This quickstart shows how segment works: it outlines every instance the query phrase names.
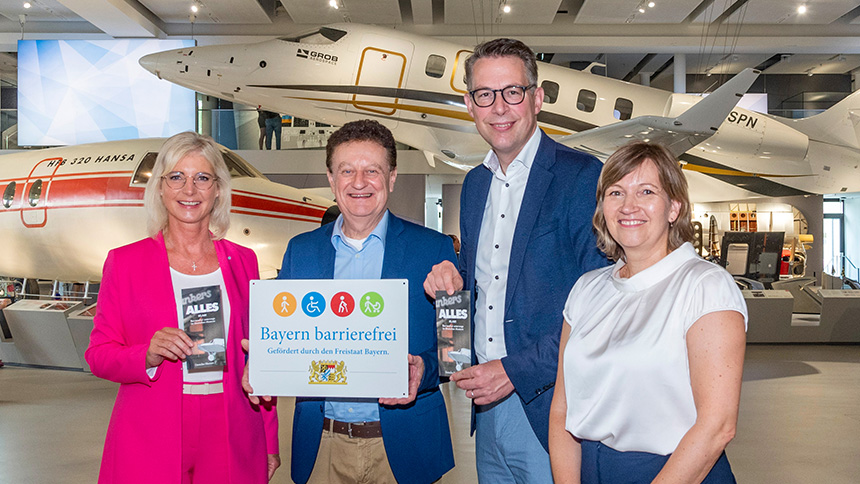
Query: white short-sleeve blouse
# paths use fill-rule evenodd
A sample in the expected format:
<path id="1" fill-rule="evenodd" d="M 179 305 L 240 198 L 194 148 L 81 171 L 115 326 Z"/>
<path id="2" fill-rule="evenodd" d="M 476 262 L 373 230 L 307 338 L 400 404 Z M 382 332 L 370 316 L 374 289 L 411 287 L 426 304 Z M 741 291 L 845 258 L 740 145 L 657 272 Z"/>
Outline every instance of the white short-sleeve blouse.
<path id="1" fill-rule="evenodd" d="M 742 314 L 746 325 L 748 315 L 744 299 L 732 278 L 724 269 L 699 257 L 691 245 L 686 243 L 652 266 L 628 279 L 617 277 L 623 262 L 585 274 L 575 284 L 565 305 L 563 317 L 572 330 L 564 352 L 564 385 L 567 403 L 566 429 L 578 438 L 597 441 L 619 451 L 639 451 L 666 455 L 673 452 L 682 438 L 695 422 L 696 414 L 691 386 L 685 333 L 702 316 L 715 311 L 736 311 Z"/>

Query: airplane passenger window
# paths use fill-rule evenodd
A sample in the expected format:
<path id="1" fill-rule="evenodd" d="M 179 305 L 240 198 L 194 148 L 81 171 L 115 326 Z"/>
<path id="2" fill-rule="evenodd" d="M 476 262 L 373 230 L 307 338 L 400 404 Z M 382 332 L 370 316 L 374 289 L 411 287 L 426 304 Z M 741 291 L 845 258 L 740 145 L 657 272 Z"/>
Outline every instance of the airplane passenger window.
<path id="1" fill-rule="evenodd" d="M 446 58 L 439 55 L 431 54 L 428 58 L 425 68 L 425 72 L 427 76 L 435 78 L 441 78 L 444 74 L 446 66 Z"/>
<path id="2" fill-rule="evenodd" d="M 31 186 L 28 195 L 28 201 L 31 207 L 35 207 L 39 202 L 42 190 L 42 183 L 43 183 L 41 179 L 37 179 Z"/>
<path id="3" fill-rule="evenodd" d="M 158 152 L 148 152 L 143 158 L 136 170 L 132 179 L 132 185 L 145 185 L 151 177 L 153 167 L 157 157 Z"/>
<path id="4" fill-rule="evenodd" d="M 16 182 L 12 180 L 6 188 L 3 194 L 2 204 L 6 208 L 10 208 L 14 198 L 16 186 Z"/>
<path id="5" fill-rule="evenodd" d="M 544 91 L 544 102 L 550 104 L 554 104 L 557 100 L 560 88 L 559 84 L 553 81 L 545 80 L 540 84 Z"/>
<path id="6" fill-rule="evenodd" d="M 630 100 L 623 98 L 617 98 L 614 109 L 613 114 L 616 119 L 623 120 L 621 121 L 631 119 L 632 115 L 633 108 L 633 104 Z"/>
<path id="7" fill-rule="evenodd" d="M 577 108 L 581 111 L 587 112 L 591 112 L 594 110 L 597 98 L 596 93 L 590 90 L 582 89 L 579 93 L 577 100 Z"/>

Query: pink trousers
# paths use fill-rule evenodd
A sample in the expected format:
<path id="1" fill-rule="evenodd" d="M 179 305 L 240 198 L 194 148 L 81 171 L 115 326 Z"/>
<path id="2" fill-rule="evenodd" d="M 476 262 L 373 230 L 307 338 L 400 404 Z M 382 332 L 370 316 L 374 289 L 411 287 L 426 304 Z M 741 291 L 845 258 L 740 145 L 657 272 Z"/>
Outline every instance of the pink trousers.
<path id="1" fill-rule="evenodd" d="M 182 484 L 228 484 L 228 447 L 224 407 L 223 394 L 212 395 L 183 395 L 182 406 Z"/>

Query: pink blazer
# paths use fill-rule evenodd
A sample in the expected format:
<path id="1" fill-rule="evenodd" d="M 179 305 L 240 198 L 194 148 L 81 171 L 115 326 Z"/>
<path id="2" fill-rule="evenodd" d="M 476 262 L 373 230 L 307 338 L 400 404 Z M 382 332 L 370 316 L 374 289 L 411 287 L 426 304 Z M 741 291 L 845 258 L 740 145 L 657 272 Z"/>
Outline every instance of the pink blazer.
<path id="1" fill-rule="evenodd" d="M 99 479 L 99 483 L 180 483 L 182 375 L 181 364 L 165 360 L 158 368 L 154 380 L 150 381 L 145 370 L 146 353 L 153 334 L 163 327 L 179 327 L 167 255 L 162 235 L 148 238 L 111 251 L 105 262 L 98 300 L 98 309 L 85 357 L 95 376 L 121 383 L 107 432 Z M 267 454 L 278 454 L 278 424 L 275 406 L 256 406 L 250 403 L 241 386 L 245 357 L 239 341 L 248 337 L 248 314 L 249 280 L 259 278 L 256 256 L 251 250 L 225 240 L 214 242 L 231 307 L 224 395 L 227 422 L 230 483 L 267 483 Z"/>

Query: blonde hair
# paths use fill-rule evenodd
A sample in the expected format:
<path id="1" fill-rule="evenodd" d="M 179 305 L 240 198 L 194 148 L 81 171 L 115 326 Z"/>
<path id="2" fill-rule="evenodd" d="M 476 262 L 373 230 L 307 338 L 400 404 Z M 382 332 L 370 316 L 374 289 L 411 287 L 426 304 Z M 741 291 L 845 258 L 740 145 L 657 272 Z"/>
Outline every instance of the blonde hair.
<path id="1" fill-rule="evenodd" d="M 684 243 L 693 241 L 694 235 L 691 218 L 691 205 L 689 199 L 687 181 L 681 170 L 680 164 L 671 152 L 662 145 L 636 141 L 621 147 L 607 159 L 599 177 L 596 195 L 597 205 L 593 219 L 593 225 L 596 233 L 598 248 L 614 261 L 624 258 L 624 251 L 612 237 L 608 230 L 603 211 L 603 204 L 607 189 L 634 171 L 647 161 L 652 161 L 657 169 L 659 182 L 671 201 L 680 202 L 678 217 L 669 226 L 668 249 L 671 251 L 679 247 Z"/>
<path id="2" fill-rule="evenodd" d="M 168 226 L 168 214 L 161 198 L 162 177 L 173 170 L 180 160 L 191 154 L 198 153 L 211 164 L 216 180 L 216 185 L 218 192 L 210 217 L 210 228 L 215 239 L 222 239 L 226 234 L 230 224 L 231 196 L 231 181 L 230 174 L 219 147 L 211 137 L 189 131 L 174 135 L 165 141 L 157 156 L 150 178 L 146 186 L 144 196 L 144 205 L 147 215 L 147 231 L 152 238 Z"/>

